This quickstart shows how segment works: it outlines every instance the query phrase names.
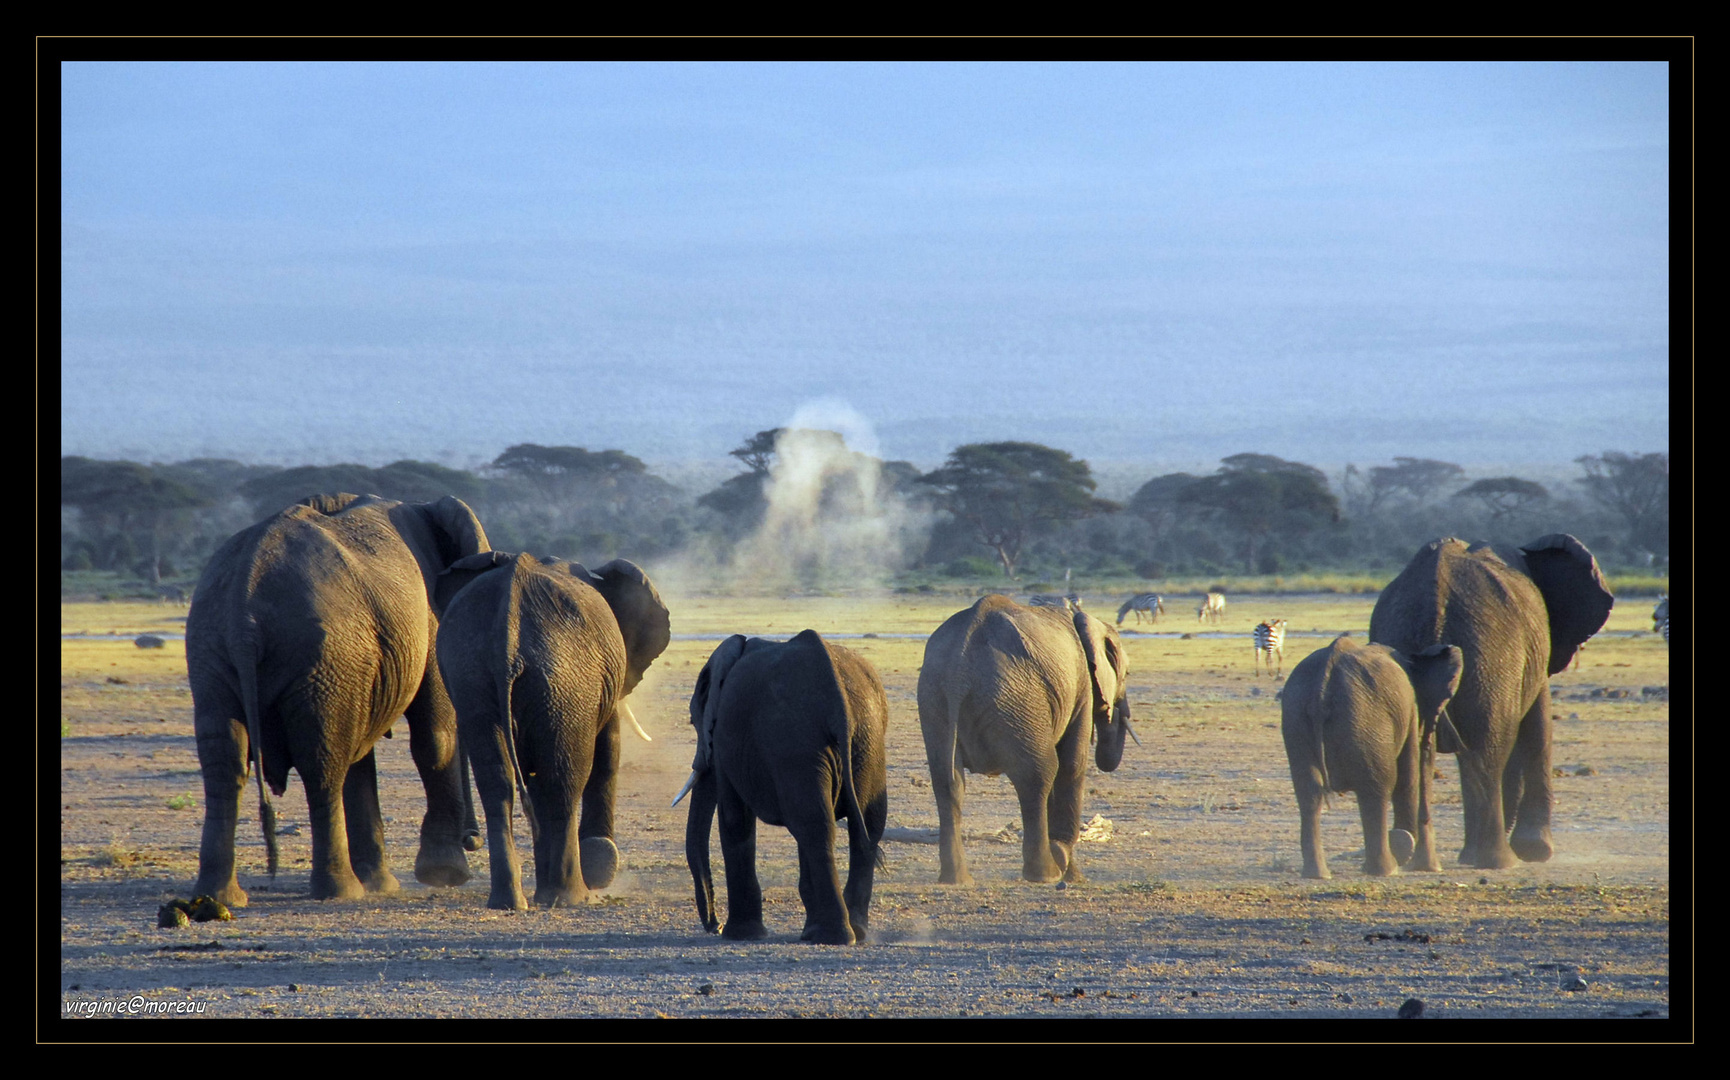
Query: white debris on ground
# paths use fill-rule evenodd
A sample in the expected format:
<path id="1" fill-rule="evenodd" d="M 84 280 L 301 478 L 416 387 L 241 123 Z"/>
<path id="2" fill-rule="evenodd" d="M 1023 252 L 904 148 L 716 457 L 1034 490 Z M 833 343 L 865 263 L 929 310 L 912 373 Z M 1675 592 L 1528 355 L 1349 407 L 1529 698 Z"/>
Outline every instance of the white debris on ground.
<path id="1" fill-rule="evenodd" d="M 1019 821 L 1010 821 L 994 835 L 994 839 L 1003 843 L 1020 843 L 1022 838 Z"/>
<path id="2" fill-rule="evenodd" d="M 1078 838 L 1082 841 L 1097 842 L 1101 843 L 1109 841 L 1112 837 L 1114 829 L 1114 825 L 1112 821 L 1097 814 L 1084 825 Z"/>

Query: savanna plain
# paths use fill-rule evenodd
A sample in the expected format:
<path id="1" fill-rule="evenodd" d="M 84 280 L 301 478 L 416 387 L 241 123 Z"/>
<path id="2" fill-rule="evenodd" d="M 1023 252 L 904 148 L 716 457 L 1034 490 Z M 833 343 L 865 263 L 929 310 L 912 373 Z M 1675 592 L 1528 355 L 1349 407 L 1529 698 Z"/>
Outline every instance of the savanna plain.
<path id="1" fill-rule="evenodd" d="M 1444 871 L 1371 879 L 1357 870 L 1363 843 L 1353 796 L 1336 796 L 1322 823 L 1334 878 L 1303 880 L 1298 817 L 1279 729 L 1282 679 L 1256 673 L 1249 631 L 1263 617 L 1289 620 L 1284 669 L 1343 632 L 1366 638 L 1373 595 L 1237 596 L 1220 626 L 1197 626 L 1193 598 L 1172 597 L 1160 623 L 1124 625 L 1131 706 L 1139 740 L 1110 775 L 1090 766 L 1083 816 L 1097 819 L 1077 854 L 1088 881 L 1063 888 L 1021 881 L 1017 805 L 1007 777 L 968 776 L 963 832 L 976 887 L 939 886 L 935 811 L 918 723 L 915 689 L 926 635 L 975 596 L 953 592 L 766 598 L 668 595 L 675 639 L 630 700 L 652 743 L 627 734 L 618 792 L 620 874 L 594 904 L 519 914 L 487 910 L 487 851 L 471 853 L 468 884 L 435 890 L 411 879 L 424 799 L 402 722 L 378 748 L 380 794 L 399 893 L 343 903 L 310 900 L 305 798 L 297 778 L 278 800 L 284 865 L 268 879 L 253 786 L 242 801 L 237 855 L 251 903 L 227 920 L 158 929 L 158 906 L 188 893 L 196 874 L 203 799 L 184 656 L 184 607 L 146 603 L 63 603 L 59 700 L 60 1016 L 86 1002 L 193 1002 L 202 1018 L 1336 1018 L 1391 1018 L 1412 997 L 1435 1019 L 1666 1018 L 1671 1017 L 1671 755 L 1693 745 L 1690 725 L 1671 730 L 1668 647 L 1651 629 L 1651 598 L 1623 597 L 1573 669 L 1552 678 L 1555 858 L 1491 872 L 1457 866 L 1463 827 L 1454 759 L 1439 759 L 1433 817 Z M 871 910 L 872 940 L 858 948 L 803 945 L 795 849 L 786 831 L 760 825 L 757 856 L 771 938 L 739 944 L 702 932 L 684 854 L 685 805 L 668 805 L 688 775 L 695 741 L 686 709 L 694 678 L 719 640 L 732 632 L 787 636 L 810 626 L 874 663 L 889 695 L 889 834 Z M 943 1026 L 944 1038 L 1037 1039 L 1052 1028 Z M 1126 1023 L 1091 1038 L 1159 1038 L 1160 1027 Z M 1124 594 L 1084 595 L 1088 609 L 1109 617 Z M 41 1039 L 79 1039 L 67 1020 L 38 1028 Z M 1634 1024 L 1622 1035 L 1596 1025 L 1587 1037 L 1645 1039 Z M 164 637 L 160 649 L 134 645 L 143 632 Z M 55 758 L 44 723 L 38 754 Z"/>

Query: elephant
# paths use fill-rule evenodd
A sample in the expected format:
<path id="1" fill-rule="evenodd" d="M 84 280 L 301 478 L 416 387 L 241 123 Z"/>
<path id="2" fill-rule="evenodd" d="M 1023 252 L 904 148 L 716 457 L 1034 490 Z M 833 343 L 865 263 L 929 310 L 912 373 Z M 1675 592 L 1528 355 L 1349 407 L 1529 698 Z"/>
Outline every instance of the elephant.
<path id="1" fill-rule="evenodd" d="M 651 581 L 637 565 L 618 558 L 593 571 L 571 561 L 493 551 L 456 560 L 437 580 L 433 602 L 441 621 L 436 650 L 439 669 L 456 711 L 458 731 L 484 808 L 491 866 L 490 909 L 527 910 L 512 828 L 513 789 L 520 789 L 533 836 L 537 905 L 549 907 L 585 901 L 589 890 L 610 885 L 619 862 L 614 830 L 614 801 L 621 749 L 621 716 L 635 724 L 625 700 L 670 641 L 670 614 Z"/>
<path id="2" fill-rule="evenodd" d="M 1304 878 L 1331 878 L 1320 835 L 1319 814 L 1328 792 L 1356 792 L 1365 841 L 1363 873 L 1376 876 L 1394 874 L 1402 864 L 1409 870 L 1439 871 L 1430 818 L 1429 789 L 1434 753 L 1433 737 L 1445 707 L 1459 687 L 1463 665 L 1461 648 L 1437 644 L 1411 657 L 1382 645 L 1362 645 L 1343 635 L 1297 663 L 1282 693 L 1282 734 L 1300 812 Z M 1387 827 L 1390 798 L 1393 806 L 1394 832 Z"/>
<path id="3" fill-rule="evenodd" d="M 858 944 L 867 940 L 874 875 L 887 818 L 886 748 L 887 702 L 879 676 L 867 660 L 807 629 L 784 643 L 734 634 L 717 647 L 699 674 L 690 701 L 691 720 L 698 733 L 692 776 L 673 804 L 691 792 L 686 835 L 686 858 L 695 883 L 697 912 L 705 929 L 713 933 L 718 926 L 710 866 L 710 831 L 717 809 L 728 896 L 728 918 L 720 935 L 731 940 L 758 940 L 768 936 L 762 918 L 763 899 L 755 868 L 756 820 L 787 828 L 798 845 L 799 891 L 806 915 L 801 940 L 827 944 Z M 849 869 L 845 890 L 841 888 L 834 849 L 836 820 L 848 821 Z"/>
<path id="4" fill-rule="evenodd" d="M 1460 685 L 1447 710 L 1452 722 L 1437 731 L 1437 752 L 1458 755 L 1466 829 L 1459 863 L 1472 868 L 1507 868 L 1518 860 L 1542 862 L 1553 856 L 1550 693 L 1549 676 L 1564 671 L 1580 645 L 1603 627 L 1615 601 L 1590 551 L 1573 536 L 1557 532 L 1517 547 L 1444 538 L 1426 545 L 1380 594 L 1371 616 L 1370 639 L 1410 655 L 1444 642 L 1461 648 L 1465 663 Z"/>
<path id="5" fill-rule="evenodd" d="M 274 879 L 278 861 L 274 810 L 265 786 L 281 796 L 292 766 L 306 787 L 312 838 L 311 888 L 314 899 L 350 898 L 399 888 L 386 863 L 373 747 L 400 715 L 408 719 L 412 754 L 428 797 L 414 873 L 423 884 L 458 885 L 470 878 L 465 852 L 479 843 L 457 743 L 455 715 L 437 670 L 433 646 L 439 623 L 430 603 L 434 580 L 450 563 L 488 548 L 486 533 L 472 509 L 454 496 L 423 504 L 344 494 L 312 496 L 234 535 L 213 554 L 196 586 L 186 628 L 186 654 L 206 806 L 195 895 L 208 895 L 233 908 L 248 903 L 235 872 L 234 832 L 249 765 L 256 769 L 269 869 Z"/>
<path id="6" fill-rule="evenodd" d="M 1076 860 L 1087 744 L 1096 741 L 1095 764 L 1110 773 L 1120 765 L 1126 732 L 1132 737 L 1124 653 L 1115 628 L 1080 611 L 1025 607 L 1002 595 L 989 595 L 945 621 L 929 638 L 918 683 L 918 707 L 928 766 L 939 815 L 940 884 L 974 884 L 965 863 L 960 834 L 965 770 L 991 775 L 1009 774 L 1020 802 L 1023 831 L 1023 877 L 1030 881 L 1085 881 Z"/>

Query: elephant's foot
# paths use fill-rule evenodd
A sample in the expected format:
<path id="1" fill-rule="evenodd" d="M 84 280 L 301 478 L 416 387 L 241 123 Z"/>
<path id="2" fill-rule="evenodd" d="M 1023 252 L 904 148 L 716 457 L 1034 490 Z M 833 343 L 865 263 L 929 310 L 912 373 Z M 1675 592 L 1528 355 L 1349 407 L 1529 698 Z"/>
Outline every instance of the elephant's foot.
<path id="1" fill-rule="evenodd" d="M 1461 866 L 1482 869 L 1505 869 L 1515 865 L 1519 861 L 1513 850 L 1506 844 L 1487 845 L 1482 848 L 1466 847 L 1461 850 L 1459 860 Z"/>
<path id="2" fill-rule="evenodd" d="M 324 900 L 339 900 L 358 899 L 366 896 L 366 889 L 360 880 L 349 870 L 345 868 L 343 872 L 337 873 L 315 870 L 311 876 L 311 894 L 313 899 Z"/>
<path id="3" fill-rule="evenodd" d="M 751 941 L 767 939 L 769 933 L 761 920 L 741 921 L 730 919 L 720 933 L 724 939 L 733 940 Z"/>
<path id="4" fill-rule="evenodd" d="M 381 867 L 367 872 L 357 870 L 356 876 L 367 893 L 372 894 L 389 895 L 398 892 L 400 888 L 399 880 L 387 869 Z"/>
<path id="5" fill-rule="evenodd" d="M 465 852 L 474 852 L 480 850 L 484 842 L 483 836 L 478 829 L 465 831 L 462 837 L 461 844 Z"/>
<path id="6" fill-rule="evenodd" d="M 802 941 L 817 944 L 848 945 L 855 944 L 856 939 L 850 926 L 844 925 L 837 927 L 825 927 L 818 925 L 809 925 L 800 936 Z"/>
<path id="7" fill-rule="evenodd" d="M 535 894 L 535 902 L 537 906 L 547 909 L 583 905 L 591 903 L 595 900 L 586 888 L 579 886 L 566 888 L 556 887 L 543 888 L 538 885 Z"/>
<path id="8" fill-rule="evenodd" d="M 1066 884 L 1082 884 L 1088 882 L 1088 878 L 1080 871 L 1077 861 L 1071 860 L 1061 879 Z"/>
<path id="9" fill-rule="evenodd" d="M 1550 830 L 1546 827 L 1530 828 L 1519 826 L 1514 831 L 1509 843 L 1510 848 L 1520 860 L 1530 862 L 1544 862 L 1552 858 L 1554 850 L 1550 835 Z"/>
<path id="10" fill-rule="evenodd" d="M 1323 862 L 1318 864 L 1306 863 L 1301 876 L 1307 879 L 1327 880 L 1333 878 L 1327 863 Z"/>
<path id="11" fill-rule="evenodd" d="M 1398 873 L 1398 865 L 1390 855 L 1386 859 L 1366 857 L 1361 869 L 1365 875 L 1378 877 L 1391 876 Z"/>
<path id="12" fill-rule="evenodd" d="M 603 836 L 593 836 L 580 839 L 580 856 L 581 872 L 586 885 L 593 889 L 604 889 L 612 883 L 617 871 L 620 857 L 618 849 L 610 838 Z"/>
<path id="13" fill-rule="evenodd" d="M 424 843 L 417 855 L 414 869 L 415 879 L 420 883 L 442 887 L 452 887 L 464 884 L 471 879 L 471 875 L 466 856 L 458 844 L 453 843 L 447 846 L 435 847 Z"/>
<path id="14" fill-rule="evenodd" d="M 1403 866 L 1410 860 L 1416 848 L 1416 839 L 1411 832 L 1404 829 L 1392 829 L 1387 834 L 1388 846 L 1396 864 Z"/>
<path id="15" fill-rule="evenodd" d="M 967 870 L 963 869 L 958 871 L 948 871 L 940 872 L 939 884 L 944 884 L 966 886 L 972 886 L 976 884 L 975 880 Z"/>
<path id="16" fill-rule="evenodd" d="M 515 911 L 527 911 L 529 907 L 527 900 L 519 885 L 513 883 L 507 887 L 494 886 L 489 895 L 487 907 L 492 910 Z"/>
<path id="17" fill-rule="evenodd" d="M 238 908 L 248 906 L 249 896 L 232 876 L 224 883 L 211 885 L 201 878 L 193 887 L 192 897 L 209 896 L 229 908 Z"/>

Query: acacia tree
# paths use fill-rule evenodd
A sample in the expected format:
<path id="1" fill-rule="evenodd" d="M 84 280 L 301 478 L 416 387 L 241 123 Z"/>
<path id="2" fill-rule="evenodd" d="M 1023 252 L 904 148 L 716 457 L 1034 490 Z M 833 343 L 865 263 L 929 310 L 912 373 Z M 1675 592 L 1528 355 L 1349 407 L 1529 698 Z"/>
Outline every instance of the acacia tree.
<path id="1" fill-rule="evenodd" d="M 1575 459 L 1586 473 L 1581 483 L 1592 498 L 1624 519 L 1628 526 L 1631 540 L 1635 546 L 1660 555 L 1668 553 L 1669 462 L 1667 453 L 1629 454 L 1607 451 L 1601 455 L 1587 455 Z"/>
<path id="2" fill-rule="evenodd" d="M 1475 498 L 1489 510 L 1493 522 L 1523 511 L 1549 498 L 1548 490 L 1536 482 L 1512 476 L 1482 479 L 1455 493 L 1455 498 Z"/>
<path id="3" fill-rule="evenodd" d="M 1092 496 L 1097 486 L 1087 462 L 1075 459 L 1067 452 L 1028 442 L 1000 442 L 962 445 L 951 452 L 944 466 L 918 479 L 935 491 L 936 506 L 971 526 L 978 542 L 993 549 L 1007 577 L 1015 578 L 1015 566 L 1030 531 L 1043 523 L 1076 520 L 1121 509 L 1118 504 Z"/>
<path id="4" fill-rule="evenodd" d="M 1339 522 L 1339 500 L 1328 490 L 1325 474 L 1311 466 L 1264 454 L 1244 453 L 1222 459 L 1221 468 L 1214 474 L 1194 480 L 1175 492 L 1175 500 L 1213 515 L 1245 539 L 1245 569 L 1255 573 L 1257 547 L 1272 534 L 1294 535 L 1308 532 L 1326 523 Z"/>
<path id="5" fill-rule="evenodd" d="M 1370 499 L 1368 508 L 1373 511 L 1392 495 L 1402 491 L 1421 502 L 1426 501 L 1443 488 L 1464 478 L 1465 472 L 1460 465 L 1437 460 L 1395 456 L 1393 467 L 1380 466 L 1372 467 L 1369 472 Z"/>
<path id="6" fill-rule="evenodd" d="M 61 505 L 77 507 L 84 522 L 89 525 L 99 546 L 107 549 L 101 563 L 120 569 L 121 552 L 133 545 L 132 536 L 138 532 L 147 536 L 150 555 L 148 575 L 153 584 L 159 582 L 164 542 L 169 533 L 184 531 L 189 511 L 211 504 L 211 498 L 179 480 L 132 461 L 103 461 L 74 456 L 62 458 Z"/>

